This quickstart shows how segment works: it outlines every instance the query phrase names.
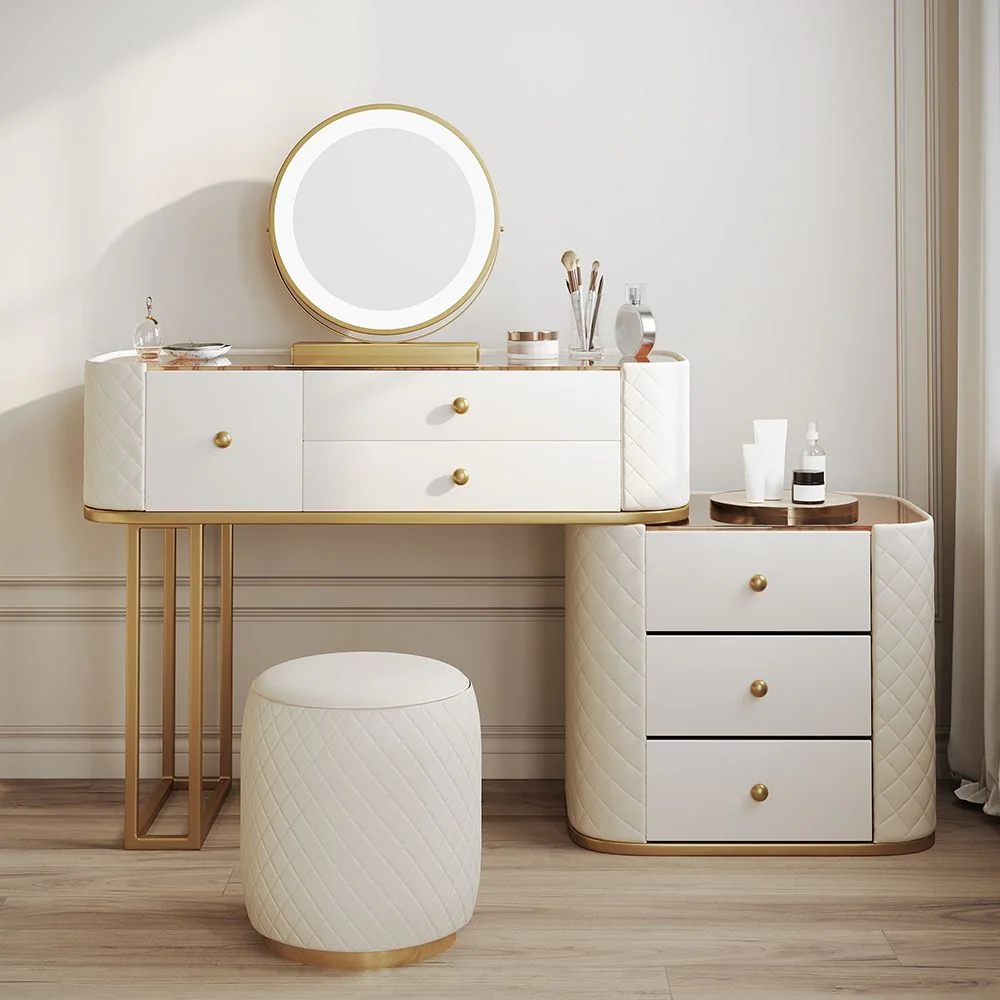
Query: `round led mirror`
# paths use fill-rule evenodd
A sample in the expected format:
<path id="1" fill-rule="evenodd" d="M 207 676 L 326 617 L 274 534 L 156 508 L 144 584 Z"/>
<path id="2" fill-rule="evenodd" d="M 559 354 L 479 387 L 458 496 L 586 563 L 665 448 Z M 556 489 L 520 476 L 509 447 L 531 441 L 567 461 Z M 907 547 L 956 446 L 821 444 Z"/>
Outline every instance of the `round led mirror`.
<path id="1" fill-rule="evenodd" d="M 370 105 L 343 112 L 314 127 L 288 155 L 275 181 L 270 204 L 270 237 L 275 260 L 284 282 L 303 307 L 319 321 L 353 340 L 408 340 L 427 335 L 454 319 L 475 297 L 488 279 L 498 248 L 500 228 L 497 195 L 486 167 L 465 137 L 444 120 L 418 109 L 395 105 Z"/>

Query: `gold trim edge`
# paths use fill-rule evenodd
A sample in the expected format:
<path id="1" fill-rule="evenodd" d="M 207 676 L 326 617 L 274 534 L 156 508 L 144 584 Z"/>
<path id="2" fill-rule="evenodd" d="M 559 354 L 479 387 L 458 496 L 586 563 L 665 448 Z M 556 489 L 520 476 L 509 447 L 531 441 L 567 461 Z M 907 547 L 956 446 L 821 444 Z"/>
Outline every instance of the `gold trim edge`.
<path id="1" fill-rule="evenodd" d="M 567 822 L 569 837 L 578 846 L 599 853 L 629 856 L 888 856 L 918 853 L 931 848 L 935 842 L 935 832 L 913 841 L 885 843 L 805 842 L 764 842 L 694 843 L 668 842 L 639 843 L 607 840 L 584 835 Z"/>
<path id="2" fill-rule="evenodd" d="M 634 524 L 657 525 L 678 523 L 689 519 L 689 505 L 670 509 L 651 511 L 564 512 L 560 511 L 451 511 L 447 512 L 427 511 L 159 511 L 109 510 L 84 505 L 85 520 L 99 523 L 161 527 L 216 524 L 460 524 L 604 524 L 611 525 Z"/>
<path id="3" fill-rule="evenodd" d="M 289 945 L 261 935 L 266 947 L 273 953 L 284 959 L 310 966 L 349 971 L 370 971 L 403 966 L 420 962 L 440 954 L 452 946 L 458 935 L 454 932 L 439 939 L 419 945 L 391 950 L 367 952 L 330 952 Z"/>

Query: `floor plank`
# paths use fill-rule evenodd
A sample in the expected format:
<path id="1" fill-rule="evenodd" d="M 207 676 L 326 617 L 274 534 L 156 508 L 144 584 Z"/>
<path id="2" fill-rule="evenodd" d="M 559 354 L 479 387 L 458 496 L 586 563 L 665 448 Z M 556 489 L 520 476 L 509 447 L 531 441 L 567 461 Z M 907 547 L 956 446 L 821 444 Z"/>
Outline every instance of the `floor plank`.
<path id="1" fill-rule="evenodd" d="M 148 979 L 144 973 L 118 985 L 94 979 L 78 980 L 71 985 L 34 982 L 0 983 L 0 1000 L 137 1000 L 202 1000 L 386 1000 L 442 1000 L 449 997 L 464 1000 L 521 998 L 539 1000 L 671 1000 L 663 967 L 631 968 L 583 968 L 571 961 L 523 961 L 512 956 L 498 964 L 462 957 L 459 943 L 446 954 L 419 965 L 370 973 L 337 973 L 311 969 L 285 962 L 271 969 L 253 968 L 252 975 L 236 983 L 203 979 L 192 970 L 181 979 L 162 981 Z"/>
<path id="2" fill-rule="evenodd" d="M 0 1000 L 130 1000 L 140 993 L 151 1000 L 190 1000 L 202 985 L 214 1000 L 399 996 L 442 1000 L 502 997 L 685 1000 L 814 999 L 852 994 L 872 998 L 1000 997 L 1000 826 L 942 794 L 938 845 L 923 854 L 892 858 L 631 858 L 596 854 L 579 849 L 567 839 L 559 782 L 487 782 L 485 787 L 482 885 L 474 917 L 451 950 L 422 966 L 365 975 L 336 975 L 283 962 L 265 949 L 245 919 L 239 861 L 239 799 L 231 795 L 202 852 L 125 852 L 121 850 L 121 784 L 106 782 L 1 782 L 0 787 Z M 184 802 L 179 796 L 170 805 L 173 821 L 183 817 Z"/>
<path id="3" fill-rule="evenodd" d="M 667 970 L 672 1000 L 824 1000 L 854 996 L 884 1000 L 954 1000 L 958 997 L 985 1000 L 1000 998 L 1000 974 L 972 972 L 959 969 L 922 970 L 889 965 L 859 969 L 855 967 L 821 966 L 778 967 L 767 971 L 757 968 L 719 968 L 701 967 L 671 968 Z"/>
<path id="4" fill-rule="evenodd" d="M 995 929 L 984 931 L 973 928 L 949 929 L 939 928 L 934 930 L 906 930 L 890 929 L 885 932 L 888 941 L 900 963 L 905 966 L 929 968 L 933 967 L 1000 970 L 1000 933 Z"/>

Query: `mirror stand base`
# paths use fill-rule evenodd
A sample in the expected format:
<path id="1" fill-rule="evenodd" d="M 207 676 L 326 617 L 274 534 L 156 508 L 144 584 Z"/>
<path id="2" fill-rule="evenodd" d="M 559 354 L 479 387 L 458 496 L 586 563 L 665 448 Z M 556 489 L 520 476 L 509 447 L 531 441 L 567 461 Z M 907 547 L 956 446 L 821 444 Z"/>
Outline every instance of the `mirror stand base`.
<path id="1" fill-rule="evenodd" d="M 390 368 L 477 367 L 479 362 L 479 344 L 474 342 L 446 342 L 432 343 L 416 342 L 376 343 L 314 342 L 295 342 L 291 349 L 291 363 L 297 366 L 317 366 L 335 368 L 369 368 L 386 367 Z"/>

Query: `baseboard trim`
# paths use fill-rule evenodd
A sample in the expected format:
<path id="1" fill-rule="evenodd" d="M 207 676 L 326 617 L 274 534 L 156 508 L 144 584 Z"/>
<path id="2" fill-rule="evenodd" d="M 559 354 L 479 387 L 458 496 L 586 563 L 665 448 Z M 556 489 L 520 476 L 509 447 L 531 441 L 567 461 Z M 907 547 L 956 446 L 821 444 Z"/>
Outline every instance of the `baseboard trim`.
<path id="1" fill-rule="evenodd" d="M 121 779 L 124 775 L 124 730 L 119 727 L 30 727 L 0 726 L 0 778 L 75 779 Z M 483 778 L 521 779 L 559 778 L 563 776 L 564 733 L 560 726 L 485 726 L 483 730 Z M 155 777 L 160 775 L 160 731 L 151 728 L 141 737 L 142 777 Z M 218 730 L 205 733 L 205 773 L 212 773 L 218 762 Z M 178 771 L 184 773 L 187 765 L 187 735 L 179 732 L 177 742 Z M 240 735 L 234 732 L 234 770 L 239 774 Z"/>

